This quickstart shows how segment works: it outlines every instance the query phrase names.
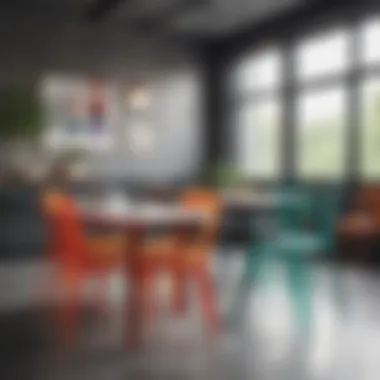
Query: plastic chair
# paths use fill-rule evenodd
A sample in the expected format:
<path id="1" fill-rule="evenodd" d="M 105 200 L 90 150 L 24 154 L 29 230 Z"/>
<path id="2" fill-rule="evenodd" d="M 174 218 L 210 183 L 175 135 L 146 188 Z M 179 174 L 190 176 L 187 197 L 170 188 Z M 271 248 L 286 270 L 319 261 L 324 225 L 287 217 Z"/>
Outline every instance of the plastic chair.
<path id="1" fill-rule="evenodd" d="M 195 237 L 186 247 L 185 252 L 178 254 L 178 267 L 173 276 L 174 283 L 173 294 L 173 306 L 175 310 L 180 311 L 183 309 L 185 301 L 184 296 L 184 283 L 187 278 L 191 277 L 195 279 L 199 290 L 199 294 L 201 305 L 206 322 L 211 329 L 217 330 L 219 326 L 219 316 L 216 309 L 216 303 L 212 288 L 212 280 L 210 272 L 211 254 L 215 250 L 221 213 L 221 203 L 219 198 L 215 192 L 207 189 L 197 188 L 188 190 L 182 194 L 180 201 L 184 208 L 205 212 L 207 216 Z"/>
<path id="2" fill-rule="evenodd" d="M 172 289 L 172 307 L 174 312 L 179 314 L 186 310 L 186 284 L 188 280 L 194 280 L 197 287 L 200 303 L 205 321 L 212 331 L 218 330 L 220 323 L 212 287 L 212 280 L 210 270 L 211 254 L 215 248 L 220 217 L 221 205 L 219 198 L 215 193 L 207 189 L 199 188 L 186 190 L 180 197 L 180 203 L 185 209 L 198 210 L 208 215 L 191 240 L 188 236 L 189 231 L 178 230 L 168 237 L 153 239 L 148 250 L 154 263 L 155 271 L 163 271 L 170 274 Z"/>
<path id="3" fill-rule="evenodd" d="M 339 209 L 339 199 L 338 194 L 330 190 L 326 191 L 310 190 L 300 186 L 293 186 L 280 188 L 277 194 L 277 205 L 274 219 L 275 223 L 272 233 L 260 235 L 247 249 L 244 273 L 240 284 L 239 291 L 232 308 L 232 320 L 236 322 L 237 313 L 241 312 L 247 302 L 251 285 L 259 280 L 265 270 L 268 263 L 274 260 L 281 261 L 286 272 L 288 285 L 297 319 L 300 325 L 307 327 L 310 321 L 310 302 L 312 286 L 312 281 L 310 267 L 308 259 L 324 252 L 328 252 L 334 247 L 335 227 Z"/>
<path id="4" fill-rule="evenodd" d="M 54 283 L 46 284 L 48 290 L 57 287 L 63 294 L 60 305 L 59 322 L 64 341 L 72 341 L 76 334 L 75 328 L 77 321 L 81 294 L 83 290 L 85 279 L 90 276 L 96 276 L 100 287 L 98 308 L 104 313 L 106 305 L 107 281 L 110 270 L 118 266 L 126 247 L 124 236 L 93 237 L 89 238 L 85 236 L 79 213 L 73 200 L 67 195 L 57 192 L 48 192 L 43 196 L 42 205 L 48 228 L 48 255 L 54 266 L 55 274 Z"/>
<path id="5" fill-rule="evenodd" d="M 376 243 L 380 230 L 380 187 L 376 184 L 372 184 L 361 187 L 356 193 L 356 196 L 340 219 L 339 224 L 339 234 L 343 256 L 345 257 L 350 256 L 350 258 L 362 261 L 366 261 L 375 259 Z"/>

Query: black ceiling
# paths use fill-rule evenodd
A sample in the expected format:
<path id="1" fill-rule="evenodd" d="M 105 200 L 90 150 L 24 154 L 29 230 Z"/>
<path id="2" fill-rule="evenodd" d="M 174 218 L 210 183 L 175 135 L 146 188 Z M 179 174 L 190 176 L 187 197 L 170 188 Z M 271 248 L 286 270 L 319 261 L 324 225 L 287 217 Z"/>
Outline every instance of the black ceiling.
<path id="1" fill-rule="evenodd" d="M 63 21 L 105 25 L 109 26 L 120 25 L 136 32 L 153 34 L 164 31 L 175 35 L 205 38 L 209 40 L 222 42 L 228 44 L 233 50 L 246 41 L 251 41 L 266 35 L 282 35 L 302 24 L 309 24 L 321 14 L 334 13 L 340 15 L 347 13 L 347 9 L 353 9 L 353 14 L 358 7 L 364 8 L 368 5 L 378 5 L 379 0 L 363 0 L 355 2 L 351 0 L 1 0 L 0 5 L 0 17 L 7 22 L 11 22 L 12 17 L 38 18 L 40 20 Z"/>
<path id="2" fill-rule="evenodd" d="M 183 13 L 188 12 L 198 7 L 205 5 L 210 0 L 183 0 L 165 5 L 152 14 L 142 18 L 139 22 L 143 25 L 154 25 L 163 24 L 168 20 L 178 16 Z M 117 11 L 118 7 L 132 5 L 137 0 L 96 0 L 89 5 L 85 11 L 85 18 L 90 21 L 101 21 L 107 18 L 112 13 Z"/>
<path id="3" fill-rule="evenodd" d="M 130 2 L 132 0 L 96 0 L 88 6 L 84 13 L 85 18 L 91 21 L 99 21 L 105 18 L 111 12 L 115 10 L 119 6 L 123 3 Z"/>
<path id="4" fill-rule="evenodd" d="M 270 18 L 272 14 L 288 7 L 311 0 L 2 0 L 0 4 L 0 17 L 10 13 L 18 17 L 25 17 L 29 18 L 36 17 L 49 20 L 60 20 L 98 23 L 119 24 L 136 30 L 153 32 L 160 29 L 165 29 L 178 34 L 198 35 L 203 37 L 218 38 L 234 32 L 243 24 L 251 23 L 251 19 L 256 21 L 265 18 Z"/>

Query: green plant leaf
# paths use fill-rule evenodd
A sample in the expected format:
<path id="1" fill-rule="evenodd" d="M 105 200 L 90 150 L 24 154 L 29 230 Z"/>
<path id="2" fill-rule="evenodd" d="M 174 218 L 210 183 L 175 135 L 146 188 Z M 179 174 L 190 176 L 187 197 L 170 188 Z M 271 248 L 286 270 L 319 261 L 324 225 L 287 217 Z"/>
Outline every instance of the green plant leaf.
<path id="1" fill-rule="evenodd" d="M 16 86 L 8 86 L 0 88 L 0 139 L 21 138 L 31 138 L 38 137 L 42 131 L 45 125 L 45 117 L 42 102 L 33 89 Z"/>

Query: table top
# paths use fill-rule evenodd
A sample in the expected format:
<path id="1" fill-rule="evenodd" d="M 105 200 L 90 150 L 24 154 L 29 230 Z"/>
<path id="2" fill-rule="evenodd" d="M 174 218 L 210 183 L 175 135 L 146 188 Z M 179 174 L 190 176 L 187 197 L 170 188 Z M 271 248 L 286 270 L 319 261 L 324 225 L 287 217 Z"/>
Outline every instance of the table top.
<path id="1" fill-rule="evenodd" d="M 266 208 L 275 206 L 277 202 L 276 197 L 270 194 L 262 192 L 258 192 L 242 190 L 227 190 L 222 192 L 222 198 L 225 206 L 229 206 L 233 207 L 253 209 L 260 208 Z"/>
<path id="2" fill-rule="evenodd" d="M 207 213 L 196 210 L 186 210 L 178 203 L 159 203 L 145 202 L 137 204 L 129 201 L 127 197 L 121 195 L 113 194 L 113 196 L 107 198 L 103 201 L 96 200 L 92 202 L 85 198 L 78 201 L 84 220 L 97 221 L 101 220 L 119 224 L 126 223 L 136 223 L 157 224 L 162 225 L 180 223 L 198 223 L 207 218 Z M 276 199 L 272 194 L 249 190 L 241 190 L 229 189 L 221 192 L 221 196 L 224 207 L 229 207 L 250 210 L 256 210 L 272 208 L 276 206 Z"/>
<path id="3" fill-rule="evenodd" d="M 207 218 L 208 214 L 197 210 L 187 210 L 175 204 L 167 205 L 159 204 L 161 205 L 145 204 L 135 207 L 137 206 L 119 205 L 114 205 L 109 204 L 95 207 L 81 207 L 81 212 L 85 220 L 89 222 L 94 222 L 99 221 L 124 225 L 135 224 L 163 225 L 182 224 L 197 224 L 203 221 Z"/>

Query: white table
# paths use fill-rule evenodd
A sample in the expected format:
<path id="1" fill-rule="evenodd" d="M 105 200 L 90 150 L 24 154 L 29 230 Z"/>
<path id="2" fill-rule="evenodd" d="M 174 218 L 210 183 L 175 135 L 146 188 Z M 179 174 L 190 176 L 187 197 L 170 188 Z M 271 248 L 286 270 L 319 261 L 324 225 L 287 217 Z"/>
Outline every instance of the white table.
<path id="1" fill-rule="evenodd" d="M 81 214 L 84 222 L 91 225 L 100 226 L 122 230 L 128 237 L 128 245 L 129 259 L 124 268 L 126 273 L 130 281 L 130 290 L 127 301 L 128 307 L 128 315 L 127 342 L 134 344 L 138 344 L 141 339 L 142 323 L 141 325 L 142 313 L 142 307 L 139 295 L 143 286 L 144 274 L 146 269 L 144 265 L 144 240 L 147 231 L 154 227 L 160 226 L 171 229 L 176 237 L 175 253 L 182 254 L 194 227 L 196 228 L 207 216 L 203 212 L 186 210 L 177 205 L 159 205 L 145 204 L 138 206 L 118 205 L 118 207 L 112 207 L 109 205 L 88 206 L 81 207 Z"/>
<path id="2" fill-rule="evenodd" d="M 262 192 L 258 192 L 247 190 L 248 191 L 242 190 L 226 190 L 222 192 L 222 199 L 225 207 L 232 207 L 242 209 L 252 210 L 259 209 L 266 209 L 271 208 L 276 206 L 277 202 L 276 197 L 272 194 Z"/>
<path id="3" fill-rule="evenodd" d="M 143 205 L 136 207 L 125 207 L 113 208 L 105 206 L 86 208 L 82 208 L 82 214 L 86 222 L 98 222 L 104 224 L 124 226 L 127 227 L 133 225 L 158 226 L 174 226 L 180 224 L 199 224 L 207 218 L 207 214 L 196 210 L 187 210 L 177 205 Z"/>

